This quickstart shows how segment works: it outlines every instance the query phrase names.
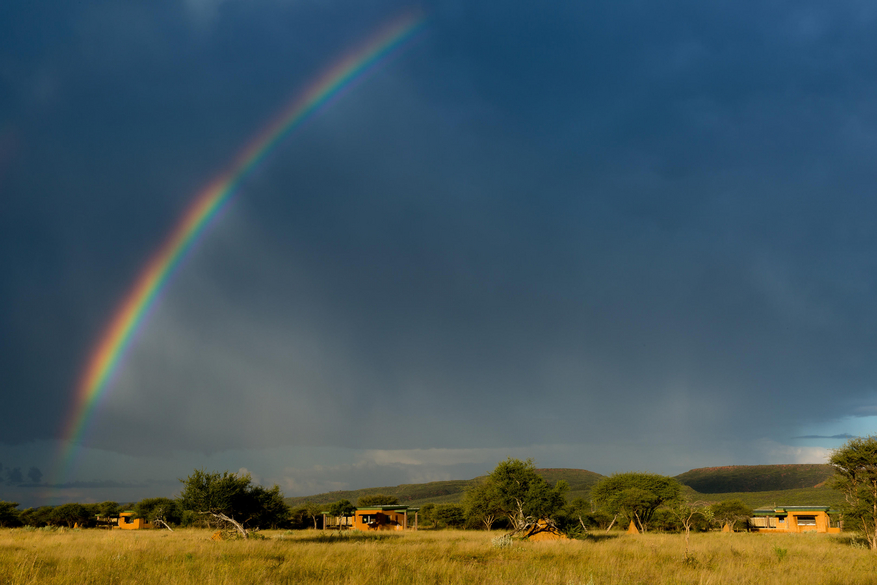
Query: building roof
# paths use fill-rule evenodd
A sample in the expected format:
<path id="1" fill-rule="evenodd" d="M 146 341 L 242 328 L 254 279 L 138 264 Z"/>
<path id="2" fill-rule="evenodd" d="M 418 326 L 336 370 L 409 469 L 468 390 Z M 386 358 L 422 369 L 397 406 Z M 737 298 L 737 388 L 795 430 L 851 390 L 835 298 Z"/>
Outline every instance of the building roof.
<path id="1" fill-rule="evenodd" d="M 788 515 L 789 513 L 806 512 L 829 512 L 830 508 L 829 506 L 776 506 L 776 507 L 753 509 L 753 516 L 771 516 Z"/>
<path id="2" fill-rule="evenodd" d="M 357 507 L 356 511 L 412 511 L 414 512 L 419 511 L 420 507 L 410 507 L 406 505 L 376 505 L 372 506 L 367 506 Z"/>

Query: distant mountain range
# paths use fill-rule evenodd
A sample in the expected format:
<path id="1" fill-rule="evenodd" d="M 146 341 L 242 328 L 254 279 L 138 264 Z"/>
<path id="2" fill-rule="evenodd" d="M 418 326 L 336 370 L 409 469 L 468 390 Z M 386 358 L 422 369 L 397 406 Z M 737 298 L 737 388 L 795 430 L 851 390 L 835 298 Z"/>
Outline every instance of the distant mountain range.
<path id="1" fill-rule="evenodd" d="M 730 499 L 740 499 L 752 507 L 779 505 L 837 505 L 843 500 L 840 494 L 826 485 L 827 481 L 833 474 L 832 468 L 824 464 L 789 464 L 782 465 L 725 466 L 694 469 L 676 476 L 677 480 L 684 485 L 689 499 L 693 501 L 715 502 Z M 486 475 L 467 480 L 454 480 L 330 492 L 308 496 L 286 498 L 287 503 L 294 508 L 308 501 L 323 504 L 345 499 L 355 503 L 360 496 L 375 494 L 395 495 L 401 503 L 415 506 L 427 503 L 459 503 L 468 488 L 484 480 Z M 570 486 L 568 500 L 589 497 L 591 487 L 602 478 L 602 474 L 580 469 L 549 468 L 536 471 L 551 484 L 564 479 Z"/>

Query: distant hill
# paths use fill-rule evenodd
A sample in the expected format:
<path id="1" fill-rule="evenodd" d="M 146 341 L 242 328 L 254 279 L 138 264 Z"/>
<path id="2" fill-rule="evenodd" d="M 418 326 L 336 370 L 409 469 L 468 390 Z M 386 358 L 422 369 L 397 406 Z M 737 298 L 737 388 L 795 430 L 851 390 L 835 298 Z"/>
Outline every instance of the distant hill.
<path id="1" fill-rule="evenodd" d="M 307 496 L 285 498 L 286 503 L 292 507 L 299 506 L 309 501 L 321 504 L 328 504 L 345 498 L 355 504 L 361 496 L 375 494 L 395 495 L 401 503 L 415 506 L 427 503 L 458 503 L 462 501 L 463 495 L 467 489 L 485 480 L 485 475 L 468 480 L 459 480 L 439 481 L 420 484 L 402 484 L 402 485 L 329 492 Z M 587 498 L 591 487 L 603 476 L 597 473 L 585 470 L 575 469 L 551 468 L 549 469 L 536 469 L 537 473 L 552 485 L 561 480 L 565 480 L 570 486 L 569 499 L 580 497 Z"/>
<path id="2" fill-rule="evenodd" d="M 707 494 L 698 493 L 691 490 L 686 495 L 689 501 L 710 504 L 722 501 L 734 499 L 740 500 L 752 508 L 805 505 L 838 507 L 844 503 L 844 496 L 838 491 L 824 486 L 816 488 L 803 488 L 782 490 L 747 492 L 730 492 Z"/>
<path id="3" fill-rule="evenodd" d="M 827 464 L 789 464 L 782 465 L 727 466 L 693 469 L 675 477 L 685 486 L 686 497 L 692 501 L 715 502 L 739 498 L 752 507 L 779 505 L 836 505 L 841 503 L 842 496 L 824 485 L 834 472 Z M 428 503 L 460 503 L 467 489 L 485 480 L 485 475 L 473 479 L 441 481 L 418 484 L 407 484 L 323 493 L 309 496 L 285 498 L 288 505 L 295 507 L 310 501 L 320 504 L 327 504 L 343 499 L 356 503 L 359 497 L 377 493 L 397 496 L 401 503 L 416 506 Z M 597 473 L 580 469 L 549 468 L 535 470 L 552 485 L 563 479 L 571 486 L 566 499 L 589 498 L 591 487 L 604 476 Z"/>
<path id="4" fill-rule="evenodd" d="M 676 476 L 679 482 L 690 487 L 701 494 L 720 494 L 732 492 L 760 492 L 820 487 L 834 474 L 832 468 L 826 464 L 789 464 L 787 465 L 765 465 L 712 467 L 695 469 Z"/>

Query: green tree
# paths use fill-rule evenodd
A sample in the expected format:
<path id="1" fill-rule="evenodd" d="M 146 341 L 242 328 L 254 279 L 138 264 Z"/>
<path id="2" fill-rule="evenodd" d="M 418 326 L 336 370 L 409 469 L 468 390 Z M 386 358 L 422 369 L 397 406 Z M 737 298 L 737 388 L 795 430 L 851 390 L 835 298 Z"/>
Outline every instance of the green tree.
<path id="1" fill-rule="evenodd" d="M 398 505 L 399 501 L 398 497 L 390 495 L 380 494 L 363 495 L 358 499 L 357 506 L 363 508 L 371 506 L 392 505 Z"/>
<path id="2" fill-rule="evenodd" d="M 680 498 L 669 503 L 668 508 L 669 513 L 682 525 L 684 531 L 685 549 L 685 557 L 688 558 L 690 554 L 690 532 L 692 527 L 700 520 L 711 520 L 713 516 L 711 511 L 706 517 L 703 513 L 704 503 L 700 502 L 694 503 L 688 503 Z"/>
<path id="3" fill-rule="evenodd" d="M 310 521 L 307 510 L 305 506 L 299 506 L 289 511 L 288 521 L 291 527 L 295 529 L 304 529 L 308 528 Z"/>
<path id="4" fill-rule="evenodd" d="M 67 503 L 54 508 L 51 514 L 50 519 L 53 524 L 61 525 L 64 524 L 71 528 L 78 524 L 82 525 L 90 520 L 91 515 L 83 505 L 76 503 Z"/>
<path id="5" fill-rule="evenodd" d="M 581 498 L 577 498 L 568 504 L 565 510 L 567 517 L 568 524 L 576 525 L 585 533 L 594 528 L 605 529 L 612 523 L 613 518 L 603 511 L 595 510 L 591 501 Z M 572 526 L 568 526 L 569 530 L 572 530 Z"/>
<path id="6" fill-rule="evenodd" d="M 29 508 L 22 510 L 19 514 L 19 520 L 22 525 L 37 527 L 45 526 L 51 523 L 50 520 L 54 507 L 50 506 L 45 506 L 38 508 Z"/>
<path id="7" fill-rule="evenodd" d="M 290 510 L 279 487 L 276 484 L 269 489 L 257 485 L 252 487 L 250 494 L 254 501 L 253 507 L 249 522 L 255 526 L 274 529 L 278 528 L 281 524 L 287 521 Z"/>
<path id="8" fill-rule="evenodd" d="M 832 480 L 832 486 L 844 495 L 845 502 L 842 508 L 846 527 L 861 531 L 868 542 L 871 550 L 877 553 L 877 434 L 851 439 L 842 446 L 832 452 L 829 463 L 834 469 L 835 475 Z"/>
<path id="9" fill-rule="evenodd" d="M 303 508 L 307 517 L 313 521 L 314 529 L 317 529 L 317 521 L 322 515 L 323 506 L 314 502 L 308 501 L 304 504 Z"/>
<path id="10" fill-rule="evenodd" d="M 722 525 L 728 525 L 732 533 L 737 522 L 746 522 L 752 515 L 753 510 L 738 498 L 733 500 L 728 500 L 716 503 L 710 509 L 716 522 Z"/>
<path id="11" fill-rule="evenodd" d="M 94 513 L 96 517 L 97 525 L 106 527 L 107 529 L 111 529 L 114 523 L 113 518 L 117 518 L 119 513 L 122 509 L 118 503 L 114 501 L 106 501 L 99 504 L 96 504 Z"/>
<path id="12" fill-rule="evenodd" d="M 203 515 L 208 515 L 221 523 L 231 525 L 244 539 L 249 537 L 247 526 L 259 527 L 272 525 L 282 521 L 287 517 L 289 512 L 283 500 L 282 494 L 277 486 L 269 490 L 252 484 L 251 475 L 245 474 L 207 472 L 203 470 L 195 470 L 188 478 L 179 480 L 185 485 L 179 498 L 183 509 L 192 510 Z"/>
<path id="13" fill-rule="evenodd" d="M 424 523 L 429 522 L 431 527 L 435 527 L 437 523 L 436 514 L 436 505 L 433 503 L 428 503 L 421 506 L 419 513 L 419 517 Z"/>
<path id="14" fill-rule="evenodd" d="M 565 495 L 568 490 L 568 484 L 561 480 L 552 488 L 542 477 L 537 474 L 532 459 L 521 460 L 510 458 L 499 463 L 487 479 L 489 493 L 495 496 L 495 503 L 502 514 L 506 516 L 515 531 L 520 531 L 541 519 L 549 519 L 565 505 Z"/>
<path id="15" fill-rule="evenodd" d="M 681 486 L 675 479 L 655 474 L 629 472 L 614 474 L 601 480 L 591 489 L 591 495 L 595 502 L 616 518 L 622 516 L 636 522 L 641 530 L 645 532 L 649 521 L 657 508 L 664 504 L 680 500 Z"/>
<path id="16" fill-rule="evenodd" d="M 170 531 L 173 531 L 170 524 L 180 524 L 182 519 L 182 510 L 178 502 L 172 499 L 158 497 L 160 498 L 146 498 L 137 503 L 133 508 L 136 515 L 154 524 L 162 525 Z"/>
<path id="17" fill-rule="evenodd" d="M 0 527 L 6 528 L 7 527 L 17 526 L 19 523 L 19 512 L 16 508 L 20 505 L 16 502 L 8 502 L 0 500 Z"/>
<path id="18" fill-rule="evenodd" d="M 202 527 L 209 526 L 205 517 L 200 515 L 192 510 L 182 510 L 181 519 L 180 523 L 182 527 Z"/>
<path id="19" fill-rule="evenodd" d="M 97 514 L 104 517 L 110 517 L 117 516 L 121 509 L 120 505 L 114 501 L 106 501 L 99 504 Z"/>
<path id="20" fill-rule="evenodd" d="M 462 505 L 456 504 L 440 504 L 435 507 L 435 516 L 438 523 L 441 527 L 458 528 L 464 526 L 466 519 L 465 509 Z"/>
<path id="21" fill-rule="evenodd" d="M 344 518 L 351 516 L 356 512 L 356 508 L 349 500 L 343 499 L 332 503 L 328 510 L 328 515 L 337 519 Z M 339 521 L 338 525 L 341 529 L 341 524 Z"/>
<path id="22" fill-rule="evenodd" d="M 464 495 L 464 504 L 467 517 L 472 519 L 483 525 L 486 530 L 490 531 L 493 525 L 502 514 L 502 510 L 499 504 L 499 498 L 497 493 L 495 493 L 495 485 L 490 482 L 483 482 L 467 490 Z"/>

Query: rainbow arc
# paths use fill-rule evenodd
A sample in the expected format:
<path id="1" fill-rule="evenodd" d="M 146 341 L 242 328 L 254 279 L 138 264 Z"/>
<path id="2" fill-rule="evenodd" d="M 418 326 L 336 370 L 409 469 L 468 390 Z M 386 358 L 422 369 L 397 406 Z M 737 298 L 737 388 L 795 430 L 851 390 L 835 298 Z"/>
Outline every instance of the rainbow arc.
<path id="1" fill-rule="evenodd" d="M 211 181 L 198 193 L 170 233 L 142 270 L 111 319 L 90 356 L 76 389 L 70 414 L 62 429 L 62 452 L 59 457 L 57 479 L 66 481 L 73 463 L 74 456 L 99 402 L 122 363 L 136 333 L 144 324 L 145 318 L 186 254 L 201 237 L 237 191 L 241 184 L 282 140 L 340 93 L 406 46 L 424 24 L 423 16 L 412 11 L 394 20 L 380 30 L 363 45 L 329 68 L 283 109 L 277 117 L 252 139 L 227 168 Z"/>

